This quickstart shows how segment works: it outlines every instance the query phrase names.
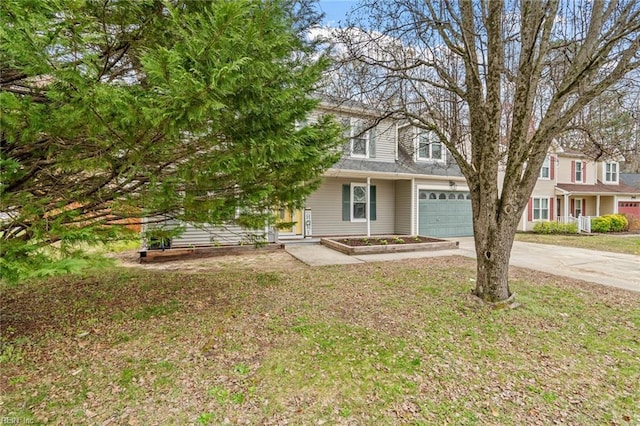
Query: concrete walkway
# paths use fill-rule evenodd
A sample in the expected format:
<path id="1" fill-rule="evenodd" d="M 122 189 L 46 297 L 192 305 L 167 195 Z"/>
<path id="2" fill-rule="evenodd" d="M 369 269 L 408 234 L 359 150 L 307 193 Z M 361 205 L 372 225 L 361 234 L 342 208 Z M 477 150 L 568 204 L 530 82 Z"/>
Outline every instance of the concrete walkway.
<path id="1" fill-rule="evenodd" d="M 516 241 L 513 247 L 509 265 L 527 268 L 604 285 L 640 292 L 640 256 L 541 244 L 520 242 Z M 335 251 L 319 244 L 288 244 L 284 247 L 290 254 L 308 265 L 317 266 L 340 264 L 354 264 L 358 263 L 441 256 L 461 255 L 475 259 L 475 249 L 472 237 L 452 239 L 461 242 L 458 250 L 378 254 L 351 256 Z"/>

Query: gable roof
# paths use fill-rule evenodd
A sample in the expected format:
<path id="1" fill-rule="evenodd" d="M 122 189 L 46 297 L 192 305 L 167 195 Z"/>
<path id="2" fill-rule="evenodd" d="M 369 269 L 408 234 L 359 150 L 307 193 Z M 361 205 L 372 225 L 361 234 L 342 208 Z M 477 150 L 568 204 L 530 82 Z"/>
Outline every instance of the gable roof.
<path id="1" fill-rule="evenodd" d="M 561 156 L 572 157 L 593 159 L 592 157 L 583 152 L 582 151 L 570 148 L 561 148 L 555 152 Z"/>

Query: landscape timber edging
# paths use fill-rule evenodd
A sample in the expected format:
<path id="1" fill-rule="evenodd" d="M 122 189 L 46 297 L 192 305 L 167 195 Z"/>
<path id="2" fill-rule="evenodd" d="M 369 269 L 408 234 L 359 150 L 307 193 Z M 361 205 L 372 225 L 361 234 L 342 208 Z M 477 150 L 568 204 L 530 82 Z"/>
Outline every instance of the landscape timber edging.
<path id="1" fill-rule="evenodd" d="M 212 257 L 230 255 L 239 255 L 251 252 L 266 252 L 284 249 L 284 244 L 271 243 L 260 247 L 256 247 L 252 245 L 241 245 L 210 247 L 178 248 L 174 248 L 162 250 L 159 249 L 140 251 L 140 263 L 154 263 L 178 260 L 183 260 Z"/>
<path id="2" fill-rule="evenodd" d="M 455 249 L 459 248 L 459 241 L 454 241 L 441 240 L 436 242 L 418 243 L 389 244 L 385 245 L 357 246 L 351 246 L 341 243 L 333 238 L 321 238 L 321 244 L 340 252 L 350 255 L 372 254 L 410 252 L 423 251 L 429 251 Z M 384 238 L 384 236 L 380 237 L 377 236 L 368 238 Z M 349 237 L 352 238 L 361 238 L 359 237 Z"/>

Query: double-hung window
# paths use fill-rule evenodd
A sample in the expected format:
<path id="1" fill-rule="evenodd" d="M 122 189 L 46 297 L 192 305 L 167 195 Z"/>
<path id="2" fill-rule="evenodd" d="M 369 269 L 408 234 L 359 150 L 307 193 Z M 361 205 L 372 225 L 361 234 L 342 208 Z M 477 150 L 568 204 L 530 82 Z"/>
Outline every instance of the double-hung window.
<path id="1" fill-rule="evenodd" d="M 574 179 L 575 177 L 575 182 L 583 182 L 583 163 L 580 161 L 576 161 L 575 164 L 575 174 Z"/>
<path id="2" fill-rule="evenodd" d="M 546 179 L 550 179 L 551 173 L 550 175 L 551 165 L 550 157 L 548 156 L 547 156 L 544 161 L 541 167 L 540 174 L 540 178 Z"/>
<path id="3" fill-rule="evenodd" d="M 436 133 L 432 131 L 426 131 L 419 134 L 417 138 L 417 160 L 427 160 L 444 161 L 445 150 Z"/>
<path id="4" fill-rule="evenodd" d="M 367 189 L 366 185 L 352 184 L 351 187 L 351 217 L 352 221 L 366 220 L 367 216 Z"/>
<path id="5" fill-rule="evenodd" d="M 375 128 L 367 129 L 368 125 L 365 121 L 351 118 L 353 119 L 345 119 L 345 123 L 349 126 L 348 133 L 349 141 L 347 147 L 349 157 L 360 158 L 367 158 L 375 156 L 373 149 L 373 143 L 372 141 Z"/>
<path id="6" fill-rule="evenodd" d="M 351 138 L 350 143 L 351 141 L 351 156 L 354 157 L 364 157 L 364 158 L 368 157 L 369 150 L 368 149 L 368 136 L 365 132 L 365 134 L 359 136 L 355 136 Z"/>
<path id="7" fill-rule="evenodd" d="M 376 221 L 376 185 L 370 185 L 368 194 L 366 183 L 358 183 L 354 182 L 350 184 L 343 184 L 342 189 L 342 221 L 364 222 L 368 219 L 372 221 Z"/>
<path id="8" fill-rule="evenodd" d="M 618 181 L 618 163 L 616 162 L 606 162 L 604 166 L 605 168 L 604 172 L 604 177 L 605 183 L 617 183 Z"/>
<path id="9" fill-rule="evenodd" d="M 533 198 L 533 220 L 549 220 L 549 198 Z"/>

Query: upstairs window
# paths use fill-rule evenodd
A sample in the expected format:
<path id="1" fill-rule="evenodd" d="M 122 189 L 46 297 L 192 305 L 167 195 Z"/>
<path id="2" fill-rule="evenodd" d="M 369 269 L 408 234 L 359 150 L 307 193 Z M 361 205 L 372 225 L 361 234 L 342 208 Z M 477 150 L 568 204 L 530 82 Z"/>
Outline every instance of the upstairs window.
<path id="1" fill-rule="evenodd" d="M 618 183 L 618 163 L 614 162 L 608 162 L 604 164 L 605 170 L 604 177 L 605 183 Z"/>
<path id="2" fill-rule="evenodd" d="M 436 133 L 432 131 L 419 133 L 417 140 L 417 160 L 427 160 L 444 161 L 444 156 L 445 150 Z"/>
<path id="3" fill-rule="evenodd" d="M 543 179 L 550 179 L 551 173 L 550 174 L 551 168 L 551 163 L 550 158 L 551 157 L 547 156 L 544 161 L 541 168 L 539 177 Z"/>
<path id="4" fill-rule="evenodd" d="M 357 137 L 352 137 L 350 141 L 351 143 L 351 156 L 356 157 L 367 157 L 369 152 L 368 147 L 368 136 L 369 135 L 365 134 Z"/>
<path id="5" fill-rule="evenodd" d="M 373 125 L 369 122 L 351 118 L 353 119 L 344 119 L 343 123 L 346 129 L 345 136 L 349 139 L 345 147 L 345 154 L 351 157 L 358 158 L 375 158 L 375 127 L 367 128 Z"/>
<path id="6" fill-rule="evenodd" d="M 583 180 L 583 164 L 581 161 L 577 161 L 576 163 L 575 161 L 575 182 L 582 182 Z"/>

